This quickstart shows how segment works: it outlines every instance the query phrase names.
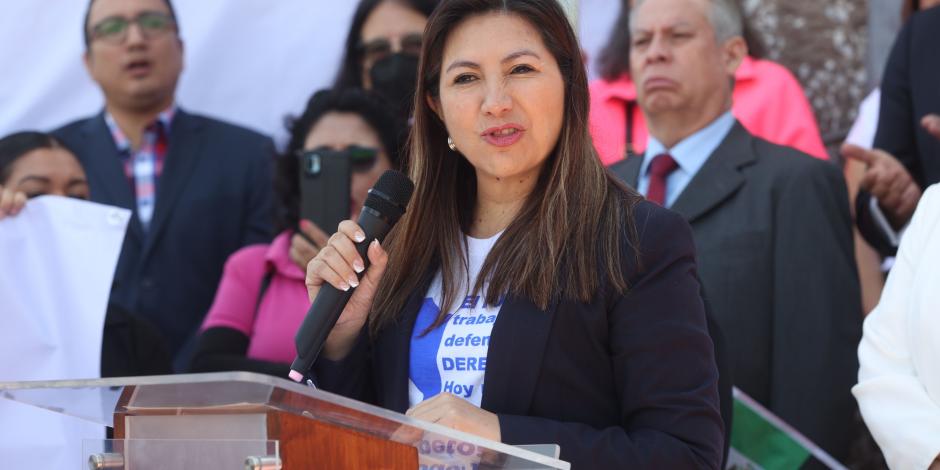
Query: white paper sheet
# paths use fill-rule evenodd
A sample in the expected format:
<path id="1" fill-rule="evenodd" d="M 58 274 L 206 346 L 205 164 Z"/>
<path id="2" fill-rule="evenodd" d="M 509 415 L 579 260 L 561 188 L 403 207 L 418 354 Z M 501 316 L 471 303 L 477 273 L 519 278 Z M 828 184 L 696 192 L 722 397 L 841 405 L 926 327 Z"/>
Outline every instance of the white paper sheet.
<path id="1" fill-rule="evenodd" d="M 0 381 L 100 378 L 100 359 L 104 321 L 111 284 L 130 214 L 128 210 L 74 199 L 52 196 L 42 196 L 29 201 L 20 214 L 0 220 Z M 0 398 L 0 451 L 6 468 L 81 468 L 82 439 L 104 439 L 103 427 Z"/>

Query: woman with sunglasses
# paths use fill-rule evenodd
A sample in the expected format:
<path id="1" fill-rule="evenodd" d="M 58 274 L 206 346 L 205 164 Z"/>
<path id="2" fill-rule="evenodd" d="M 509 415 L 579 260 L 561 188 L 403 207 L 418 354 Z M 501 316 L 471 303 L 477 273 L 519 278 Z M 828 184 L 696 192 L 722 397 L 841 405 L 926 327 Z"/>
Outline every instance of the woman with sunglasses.
<path id="1" fill-rule="evenodd" d="M 340 152 L 351 157 L 350 217 L 356 219 L 368 192 L 384 171 L 397 166 L 396 137 L 398 133 L 394 120 L 376 97 L 359 89 L 319 91 L 312 96 L 301 116 L 289 122 L 290 140 L 285 154 L 278 159 L 274 184 L 278 206 L 275 222 L 280 232 L 271 244 L 245 247 L 231 256 L 227 262 L 214 302 L 202 325 L 198 346 L 191 367 L 193 371 L 245 370 L 287 377 L 290 363 L 296 355 L 293 337 L 310 305 L 304 284 L 306 264 L 317 252 L 316 248 L 300 251 L 298 243 L 292 243 L 292 238 L 303 238 L 299 229 L 314 236 L 302 246 L 325 246 L 327 239 L 324 230 L 332 232 L 336 227 L 319 227 L 299 217 L 301 193 L 299 180 L 300 160 L 305 152 L 324 151 Z"/>
<path id="2" fill-rule="evenodd" d="M 399 118 L 407 119 L 410 114 L 417 73 L 418 59 L 421 48 L 423 32 L 428 18 L 439 0 L 361 0 L 355 12 L 346 41 L 344 57 L 334 87 L 339 88 L 355 87 L 373 91 L 383 98 L 392 107 Z"/>
<path id="3" fill-rule="evenodd" d="M 440 0 L 361 0 L 354 14 L 345 45 L 344 56 L 333 89 L 365 89 L 380 97 L 387 108 L 397 120 L 398 133 L 395 148 L 402 149 L 407 136 L 417 75 L 418 57 L 421 49 L 423 33 L 428 18 Z M 302 225 L 298 235 L 292 238 L 292 252 L 309 260 L 316 254 L 317 248 L 311 241 L 319 235 Z"/>

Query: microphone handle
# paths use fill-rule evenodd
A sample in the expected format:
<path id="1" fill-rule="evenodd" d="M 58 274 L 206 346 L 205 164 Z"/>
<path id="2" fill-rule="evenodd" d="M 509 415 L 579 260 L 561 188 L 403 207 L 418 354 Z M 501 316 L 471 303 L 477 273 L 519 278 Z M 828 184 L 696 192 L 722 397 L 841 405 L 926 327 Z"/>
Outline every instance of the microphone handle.
<path id="1" fill-rule="evenodd" d="M 291 378 L 301 383 L 312 368 L 326 340 L 356 288 L 351 288 L 347 291 L 342 291 L 329 284 L 323 284 L 295 336 L 297 356 L 291 365 Z M 371 263 L 366 252 L 373 239 L 383 240 L 391 228 L 386 218 L 372 208 L 364 206 L 357 222 L 366 237 L 364 241 L 355 244 L 357 252 L 363 261 L 365 268 L 362 273 L 357 273 L 357 278 L 361 280 Z"/>

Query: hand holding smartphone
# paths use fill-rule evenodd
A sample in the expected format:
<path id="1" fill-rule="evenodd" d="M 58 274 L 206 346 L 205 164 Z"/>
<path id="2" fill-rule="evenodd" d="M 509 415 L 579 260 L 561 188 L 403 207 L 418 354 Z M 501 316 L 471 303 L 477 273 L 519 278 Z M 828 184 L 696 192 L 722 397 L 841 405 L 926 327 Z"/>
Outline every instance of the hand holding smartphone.
<path id="1" fill-rule="evenodd" d="M 301 153 L 298 157 L 300 168 L 299 174 L 301 195 L 300 208 L 300 217 L 314 223 L 326 233 L 333 233 L 342 221 L 350 218 L 350 193 L 352 161 L 346 150 L 340 151 L 329 149 L 315 149 Z"/>

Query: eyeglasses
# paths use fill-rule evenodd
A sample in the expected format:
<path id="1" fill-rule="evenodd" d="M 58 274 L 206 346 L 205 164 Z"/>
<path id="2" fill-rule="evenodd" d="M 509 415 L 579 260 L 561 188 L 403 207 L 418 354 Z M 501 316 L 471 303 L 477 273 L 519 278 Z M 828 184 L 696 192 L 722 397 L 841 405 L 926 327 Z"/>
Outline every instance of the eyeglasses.
<path id="1" fill-rule="evenodd" d="M 120 16 L 108 17 L 91 28 L 91 40 L 100 40 L 112 44 L 120 44 L 126 41 L 128 31 L 132 23 L 136 23 L 145 39 L 152 40 L 169 32 L 175 30 L 176 24 L 174 20 L 170 15 L 159 12 L 148 11 L 141 13 L 132 19 Z"/>
<path id="2" fill-rule="evenodd" d="M 306 157 L 319 154 L 330 153 L 343 156 L 350 160 L 350 168 L 353 173 L 366 173 L 372 170 L 376 162 L 379 153 L 378 149 L 353 145 L 343 150 L 334 150 L 327 147 L 321 147 L 310 150 L 301 150 L 295 153 L 300 158 L 302 162 L 307 161 Z"/>
<path id="3" fill-rule="evenodd" d="M 387 38 L 378 38 L 367 42 L 360 44 L 359 48 L 365 59 L 369 61 L 376 61 L 395 52 L 392 42 Z M 423 39 L 423 33 L 410 33 L 401 38 L 399 44 L 401 52 L 416 55 L 420 55 Z"/>

